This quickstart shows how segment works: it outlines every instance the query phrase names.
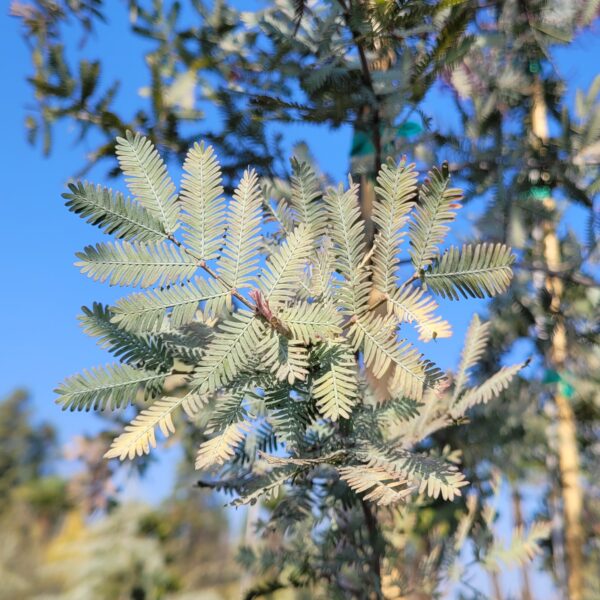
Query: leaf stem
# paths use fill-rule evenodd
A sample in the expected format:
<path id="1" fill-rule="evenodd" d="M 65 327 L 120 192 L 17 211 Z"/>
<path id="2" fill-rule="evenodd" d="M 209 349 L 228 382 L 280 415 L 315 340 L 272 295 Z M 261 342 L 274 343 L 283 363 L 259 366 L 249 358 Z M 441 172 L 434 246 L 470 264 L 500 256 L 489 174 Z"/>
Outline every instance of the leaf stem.
<path id="1" fill-rule="evenodd" d="M 225 287 L 228 287 L 223 279 L 218 274 L 218 273 L 208 266 L 205 260 L 199 257 L 192 251 L 175 238 L 173 234 L 169 234 L 167 238 L 185 253 L 196 261 L 197 266 L 203 270 L 209 275 Z M 256 305 L 248 300 L 235 289 L 231 289 L 229 293 L 248 308 L 256 312 Z"/>

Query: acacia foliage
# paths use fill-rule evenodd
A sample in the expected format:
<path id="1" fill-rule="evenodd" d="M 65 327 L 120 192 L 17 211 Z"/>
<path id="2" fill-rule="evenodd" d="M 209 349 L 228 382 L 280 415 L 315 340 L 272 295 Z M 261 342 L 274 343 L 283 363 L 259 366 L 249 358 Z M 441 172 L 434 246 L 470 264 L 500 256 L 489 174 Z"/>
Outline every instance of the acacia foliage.
<path id="1" fill-rule="evenodd" d="M 207 428 L 214 436 L 199 449 L 198 467 L 205 468 L 234 458 L 260 420 L 294 458 L 272 460 L 301 468 L 330 461 L 328 455 L 306 456 L 306 436 L 324 428 L 335 431 L 339 420 L 363 419 L 365 410 L 377 418 L 398 405 L 440 395 L 448 383 L 441 371 L 406 339 L 397 339 L 400 327 L 405 321 L 432 332 L 427 338 L 449 334 L 448 325 L 435 314 L 436 306 L 427 289 L 458 299 L 457 291 L 474 297 L 504 291 L 510 279 L 513 258 L 508 247 L 470 246 L 450 250 L 454 261 L 439 256 L 439 246 L 454 216 L 460 191 L 449 187 L 449 176 L 434 169 L 422 188 L 418 207 L 415 202 L 418 186 L 414 165 L 390 162 L 379 172 L 375 218 L 380 225 L 372 252 L 367 250 L 356 183 L 322 190 L 310 166 L 296 161 L 287 211 L 291 218 L 280 245 L 263 244 L 261 234 L 269 199 L 263 197 L 256 173 L 247 169 L 229 202 L 223 200 L 219 165 L 212 148 L 197 143 L 188 154 L 180 199 L 161 158 L 147 139 L 129 133 L 118 140 L 117 154 L 133 199 L 102 189 L 103 204 L 98 204 L 99 188 L 80 183 L 65 195 L 70 209 L 103 228 L 109 216 L 129 223 L 114 230 L 119 241 L 103 243 L 78 254 L 81 271 L 98 280 L 144 288 L 117 301 L 114 307 L 85 309 L 81 319 L 87 331 L 121 358 L 120 362 L 86 371 L 66 380 L 58 389 L 60 405 L 69 409 L 122 408 L 137 401 L 140 391 L 147 405 L 115 441 L 107 456 L 125 458 L 148 453 L 155 444 L 157 429 L 167 436 L 174 431 L 175 416 L 181 410 L 193 420 L 202 412 L 210 415 Z M 383 467 L 369 453 L 373 443 L 385 441 L 375 436 L 351 440 L 355 450 L 331 445 L 331 452 L 346 465 L 340 476 L 355 482 L 362 472 L 361 491 L 368 480 L 379 489 Z M 446 468 L 416 455 L 402 459 L 417 466 L 398 468 L 398 473 L 412 476 L 405 482 L 451 498 L 464 483 L 460 474 L 440 475 Z M 399 275 L 401 247 L 407 223 L 414 272 L 403 283 Z M 384 381 L 391 401 L 383 406 L 375 406 L 366 373 Z M 152 242 L 147 240 L 150 217 L 157 219 Z M 430 283 L 442 273 L 444 285 Z M 184 223 L 182 241 L 174 232 Z"/>
<path id="2" fill-rule="evenodd" d="M 23 36 L 32 58 L 30 83 L 36 110 L 27 111 L 26 125 L 29 139 L 51 152 L 58 123 L 70 123 L 79 140 L 86 139 L 92 148 L 86 155 L 88 166 L 113 156 L 113 138 L 127 128 L 143 132 L 170 157 L 182 158 L 193 139 L 206 138 L 219 151 L 227 185 L 246 164 L 252 164 L 260 174 L 276 176 L 285 174 L 281 135 L 267 127 L 268 122 L 329 124 L 336 127 L 349 122 L 369 148 L 376 142 L 371 138 L 377 121 L 384 153 L 394 153 L 403 146 L 398 134 L 416 108 L 439 77 L 460 60 L 474 44 L 468 29 L 481 9 L 473 3 L 414 0 L 408 3 L 280 0 L 256 5 L 225 2 L 157 0 L 151 3 L 134 0 L 127 2 L 128 13 L 120 15 L 110 2 L 99 0 L 84 2 L 35 0 L 12 3 L 11 13 L 21 21 Z M 125 21 L 129 43 L 142 45 L 145 56 L 143 102 L 129 115 L 119 107 L 119 94 L 128 72 L 119 73 L 119 63 L 108 70 L 106 57 L 98 55 L 87 39 L 112 35 L 109 23 L 118 19 Z M 353 155 L 353 172 L 373 171 L 373 160 Z M 82 43 L 75 50 L 70 46 L 75 32 L 81 32 Z M 215 108 L 220 118 L 213 118 Z"/>
<path id="3" fill-rule="evenodd" d="M 423 454 L 415 446 L 463 416 L 470 407 L 489 400 L 505 389 L 522 365 L 507 367 L 476 388 L 469 388 L 468 375 L 486 342 L 485 327 L 474 317 L 456 386 L 400 332 L 408 325 L 415 326 L 423 341 L 450 335 L 450 325 L 439 316 L 432 293 L 458 300 L 504 292 L 512 275 L 513 256 L 506 246 L 468 246 L 443 253 L 440 247 L 459 207 L 460 191 L 451 187 L 447 169 L 433 169 L 421 185 L 414 164 L 387 162 L 378 174 L 374 218 L 379 227 L 371 250 L 367 245 L 355 182 L 324 189 L 310 165 L 293 159 L 289 198 L 267 198 L 254 170 L 247 169 L 230 199 L 224 199 L 218 160 L 210 146 L 197 143 L 187 154 L 180 196 L 153 144 L 141 136 L 129 133 L 117 141 L 117 152 L 132 198 L 81 182 L 64 195 L 69 209 L 118 238 L 78 254 L 81 271 L 98 280 L 141 288 L 110 306 L 95 305 L 80 317 L 85 330 L 121 360 L 66 379 L 57 390 L 62 408 L 74 410 L 139 407 L 139 413 L 114 441 L 106 457 L 125 459 L 148 454 L 157 444 L 157 432 L 171 436 L 184 416 L 202 428 L 206 438 L 197 451 L 196 468 L 214 473 L 204 484 L 234 493 L 234 504 L 255 503 L 260 497 L 277 497 L 282 489 L 306 492 L 316 486 L 335 504 L 360 501 L 380 506 L 394 505 L 416 496 L 454 500 L 468 482 L 457 466 L 436 448 Z M 400 259 L 403 249 L 409 249 L 410 261 Z M 386 402 L 377 400 L 382 387 Z"/>

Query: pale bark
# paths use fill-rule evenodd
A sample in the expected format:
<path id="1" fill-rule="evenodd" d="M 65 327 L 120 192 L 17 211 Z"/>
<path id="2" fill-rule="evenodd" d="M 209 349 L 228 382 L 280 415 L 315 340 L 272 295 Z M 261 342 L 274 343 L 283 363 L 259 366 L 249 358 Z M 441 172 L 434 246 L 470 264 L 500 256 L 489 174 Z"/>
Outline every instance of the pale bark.
<path id="1" fill-rule="evenodd" d="M 522 507 L 521 496 L 517 488 L 513 486 L 512 494 L 513 512 L 513 520 L 515 527 L 522 529 L 524 528 L 524 521 L 522 511 Z M 527 565 L 523 565 L 520 570 L 521 572 L 521 596 L 522 600 L 533 600 L 533 596 L 531 590 L 531 586 L 528 569 Z"/>
<path id="2" fill-rule="evenodd" d="M 582 548 L 584 541 L 582 522 L 583 495 L 580 477 L 580 465 L 575 416 L 568 398 L 558 390 L 554 398 L 557 411 L 557 449 L 561 486 L 564 525 L 565 551 L 567 562 L 567 587 L 569 600 L 583 600 L 583 555 Z M 548 358 L 549 365 L 556 370 L 563 368 L 568 355 L 566 330 L 560 314 L 560 307 L 564 284 L 560 278 L 548 276 L 546 286 L 551 296 L 550 310 L 554 313 L 556 321 L 550 354 Z M 538 78 L 533 89 L 532 125 L 533 133 L 544 142 L 548 139 L 548 120 L 541 82 Z M 561 266 L 561 252 L 555 224 L 549 219 L 544 225 L 544 256 L 549 271 L 559 271 Z M 545 208 L 549 211 L 555 210 L 555 204 L 551 196 L 543 200 Z"/>
<path id="3" fill-rule="evenodd" d="M 493 600 L 503 600 L 503 596 L 499 578 L 497 572 L 490 572 L 490 577 L 491 585 L 493 593 Z"/>

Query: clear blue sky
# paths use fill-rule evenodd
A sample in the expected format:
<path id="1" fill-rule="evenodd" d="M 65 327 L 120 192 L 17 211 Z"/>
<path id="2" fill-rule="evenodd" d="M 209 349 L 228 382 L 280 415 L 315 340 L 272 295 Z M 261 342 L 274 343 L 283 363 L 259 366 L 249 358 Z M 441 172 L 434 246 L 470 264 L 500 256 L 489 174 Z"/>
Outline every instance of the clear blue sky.
<path id="1" fill-rule="evenodd" d="M 57 426 L 63 443 L 76 434 L 96 431 L 102 423 L 92 415 L 82 413 L 64 414 L 54 405 L 52 389 L 65 377 L 89 366 L 107 363 L 110 357 L 80 331 L 76 318 L 81 306 L 96 300 L 111 302 L 123 293 L 93 282 L 80 274 L 73 266 L 75 252 L 87 244 L 100 240 L 102 235 L 66 210 L 61 197 L 66 181 L 83 162 L 87 144 L 74 145 L 74 132 L 64 128 L 57 130 L 53 154 L 47 159 L 26 143 L 23 122 L 25 105 L 31 101 L 31 91 L 24 77 L 31 73 L 28 53 L 20 37 L 18 21 L 9 17 L 5 7 L 0 19 L 0 55 L 2 59 L 2 93 L 0 97 L 2 144 L 2 210 L 0 244 L 0 313 L 3 319 L 0 370 L 0 396 L 18 387 L 25 387 L 32 393 L 37 417 L 49 420 Z M 97 54 L 104 58 L 108 81 L 126 73 L 119 96 L 120 105 L 129 110 L 139 104 L 138 89 L 145 84 L 144 47 L 128 35 L 124 3 L 115 2 L 109 23 L 91 43 Z M 333 132 L 311 127 L 295 127 L 286 129 L 286 140 L 291 144 L 305 138 L 322 168 L 336 178 L 345 178 L 351 134 L 347 129 Z M 558 66 L 570 83 L 569 94 L 571 100 L 577 87 L 587 88 L 598 70 L 600 39 L 597 30 L 554 53 Z M 485 303 L 474 301 L 458 310 L 448 303 L 446 315 L 454 325 L 455 338 L 435 343 L 434 353 L 443 368 L 451 367 L 456 363 L 465 328 L 473 312 L 484 310 Z M 164 489 L 172 467 L 158 469 L 143 486 L 154 496 Z M 443 102 L 437 96 L 428 106 L 435 122 L 442 123 L 446 115 Z M 465 236 L 469 212 L 467 207 L 459 236 Z M 102 170 L 91 174 L 91 178 L 102 183 Z"/>

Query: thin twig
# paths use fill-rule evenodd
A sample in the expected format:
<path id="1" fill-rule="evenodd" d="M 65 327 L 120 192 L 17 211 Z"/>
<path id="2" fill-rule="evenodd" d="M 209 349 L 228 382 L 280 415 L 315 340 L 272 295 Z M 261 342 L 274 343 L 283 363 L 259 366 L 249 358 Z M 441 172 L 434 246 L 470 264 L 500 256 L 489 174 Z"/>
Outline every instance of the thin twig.
<path id="1" fill-rule="evenodd" d="M 197 266 L 203 270 L 226 288 L 229 287 L 223 279 L 212 268 L 207 265 L 206 261 L 198 256 L 173 236 L 173 234 L 169 234 L 168 239 L 185 253 L 196 261 Z M 256 305 L 249 301 L 234 288 L 231 288 L 229 293 L 247 307 L 256 312 Z"/>

